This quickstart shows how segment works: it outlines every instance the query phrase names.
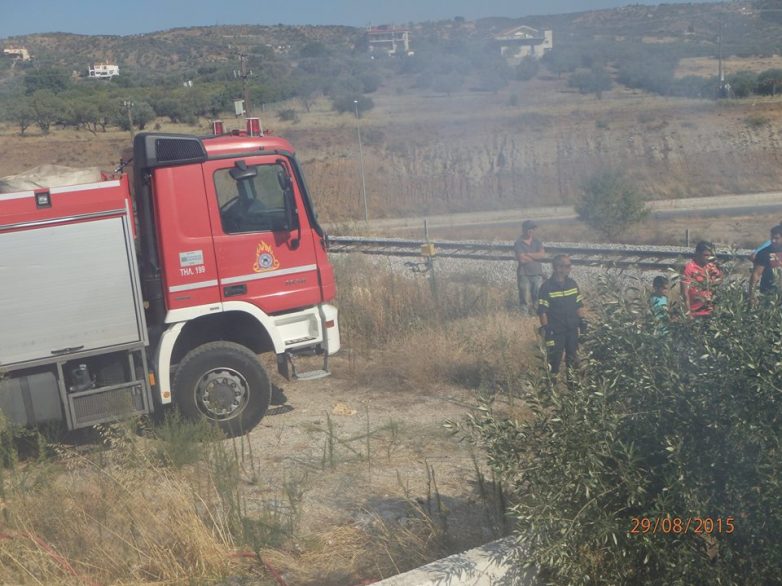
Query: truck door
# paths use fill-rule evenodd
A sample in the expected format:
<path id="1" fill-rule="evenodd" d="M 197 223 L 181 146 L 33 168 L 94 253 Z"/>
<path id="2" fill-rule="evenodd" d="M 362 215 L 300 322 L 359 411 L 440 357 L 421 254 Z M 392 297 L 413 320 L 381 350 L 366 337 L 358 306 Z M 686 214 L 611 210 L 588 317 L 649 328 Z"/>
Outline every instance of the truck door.
<path id="1" fill-rule="evenodd" d="M 322 300 L 312 233 L 290 165 L 284 157 L 276 155 L 260 155 L 247 158 L 209 161 L 204 164 L 207 195 L 212 227 L 222 301 L 248 301 L 270 314 L 317 304 Z"/>

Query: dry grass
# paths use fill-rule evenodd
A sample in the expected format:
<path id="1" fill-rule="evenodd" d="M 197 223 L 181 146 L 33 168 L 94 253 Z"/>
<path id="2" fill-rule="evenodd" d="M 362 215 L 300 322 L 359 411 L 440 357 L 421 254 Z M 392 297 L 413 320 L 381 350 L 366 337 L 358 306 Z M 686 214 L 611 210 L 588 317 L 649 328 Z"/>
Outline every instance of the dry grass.
<path id="1" fill-rule="evenodd" d="M 744 58 L 733 56 L 723 59 L 724 74 L 729 75 L 746 70 L 758 73 L 767 69 L 782 68 L 782 56 L 773 55 L 768 57 L 748 57 Z M 716 58 L 698 57 L 684 58 L 680 60 L 675 72 L 677 79 L 691 75 L 706 77 L 715 76 L 718 72 L 718 64 Z"/>
<path id="2" fill-rule="evenodd" d="M 440 381 L 493 392 L 499 390 L 514 393 L 529 364 L 536 364 L 539 351 L 535 334 L 537 320 L 519 314 L 516 308 L 515 288 L 490 286 L 478 276 L 463 276 L 455 281 L 441 275 L 434 290 L 428 277 L 406 275 L 359 257 L 335 258 L 338 280 L 341 284 L 339 293 L 343 338 L 350 349 L 365 357 L 367 363 L 354 373 L 358 381 L 364 383 L 377 378 L 401 382 L 405 386 L 415 386 Z"/>
<path id="3" fill-rule="evenodd" d="M 738 213 L 717 216 L 706 213 L 673 218 L 662 219 L 651 217 L 632 227 L 615 241 L 630 244 L 639 244 L 685 246 L 688 235 L 691 247 L 699 240 L 713 241 L 722 247 L 753 248 L 768 238 L 768 229 L 779 221 L 780 212 L 754 214 Z M 454 227 L 436 227 L 429 230 L 431 238 L 447 240 L 476 240 L 492 242 L 513 242 L 520 234 L 520 221 L 503 224 L 492 224 Z M 566 242 L 601 243 L 605 241 L 605 237 L 579 221 L 542 221 L 537 235 L 545 242 Z M 422 239 L 421 230 L 400 230 L 393 231 L 395 236 Z M 350 235 L 356 232 L 338 232 Z"/>
<path id="4" fill-rule="evenodd" d="M 159 466 L 140 445 L 98 453 L 103 457 L 86 457 L 63 447 L 56 461 L 18 464 L 5 471 L 3 476 L 3 528 L 0 543 L 0 582 L 7 584 L 68 584 L 169 583 L 188 580 L 212 581 L 231 573 L 234 540 L 210 477 L 196 486 L 189 475 Z"/>
<path id="5" fill-rule="evenodd" d="M 389 522 L 376 514 L 368 513 L 369 522 L 364 526 L 339 526 L 308 536 L 306 540 L 306 547 L 303 551 L 261 550 L 261 556 L 264 561 L 287 577 L 289 583 L 304 586 L 339 586 L 359 583 L 368 579 L 382 579 L 408 570 L 448 554 L 443 528 L 416 503 L 410 502 L 410 515 L 405 518 L 403 523 Z"/>

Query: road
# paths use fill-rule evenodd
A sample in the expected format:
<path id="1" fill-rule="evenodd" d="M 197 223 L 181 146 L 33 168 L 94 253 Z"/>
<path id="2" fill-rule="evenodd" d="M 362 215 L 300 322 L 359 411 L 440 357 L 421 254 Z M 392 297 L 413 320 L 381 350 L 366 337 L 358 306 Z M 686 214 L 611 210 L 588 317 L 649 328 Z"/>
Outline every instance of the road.
<path id="1" fill-rule="evenodd" d="M 671 200 L 658 200 L 647 202 L 653 217 L 663 219 L 678 217 L 761 214 L 782 214 L 782 192 L 767 192 L 752 194 L 728 195 L 697 198 L 686 198 Z M 566 223 L 577 221 L 577 214 L 572 206 L 550 206 L 525 209 L 460 213 L 428 216 L 426 220 L 429 228 L 443 228 L 463 226 L 492 225 L 512 225 L 519 224 L 526 219 L 533 219 L 542 224 L 553 222 Z M 420 229 L 424 221 L 423 217 L 404 218 L 370 219 L 369 226 L 372 230 L 385 233 L 415 229 Z"/>

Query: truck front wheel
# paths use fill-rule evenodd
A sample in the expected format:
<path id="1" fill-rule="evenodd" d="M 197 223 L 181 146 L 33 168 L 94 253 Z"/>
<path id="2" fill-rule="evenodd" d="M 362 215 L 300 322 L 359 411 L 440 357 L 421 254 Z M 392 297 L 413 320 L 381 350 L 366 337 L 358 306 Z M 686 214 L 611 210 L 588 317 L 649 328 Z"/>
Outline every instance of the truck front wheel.
<path id="1" fill-rule="evenodd" d="M 178 366 L 173 385 L 174 399 L 183 415 L 191 419 L 204 418 L 218 426 L 228 435 L 232 437 L 248 432 L 262 419 L 270 403 L 271 384 L 267 374 L 254 353 L 245 347 L 232 342 L 219 341 L 199 346 L 187 353 Z"/>

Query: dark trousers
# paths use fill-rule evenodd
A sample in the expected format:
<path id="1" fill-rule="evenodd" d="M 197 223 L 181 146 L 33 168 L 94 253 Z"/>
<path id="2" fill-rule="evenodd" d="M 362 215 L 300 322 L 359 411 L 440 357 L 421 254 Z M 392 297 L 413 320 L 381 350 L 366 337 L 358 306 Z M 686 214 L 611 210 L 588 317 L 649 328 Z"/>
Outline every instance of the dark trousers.
<path id="1" fill-rule="evenodd" d="M 575 329 L 571 331 L 557 332 L 550 332 L 546 338 L 547 357 L 551 373 L 555 376 L 559 371 L 564 352 L 567 368 L 578 366 L 577 347 L 578 349 L 578 330 Z"/>

